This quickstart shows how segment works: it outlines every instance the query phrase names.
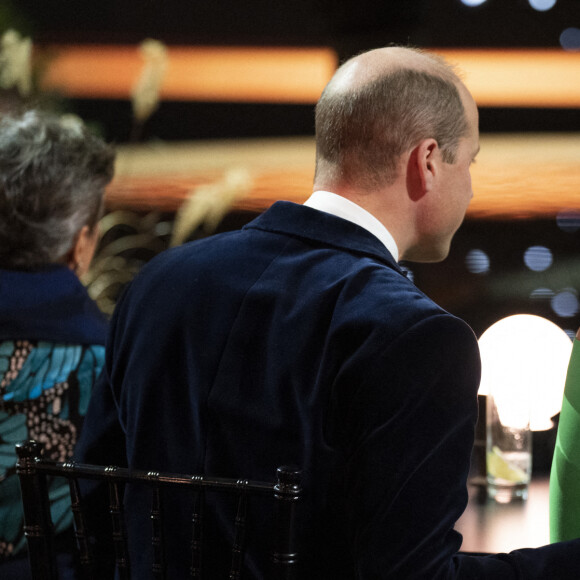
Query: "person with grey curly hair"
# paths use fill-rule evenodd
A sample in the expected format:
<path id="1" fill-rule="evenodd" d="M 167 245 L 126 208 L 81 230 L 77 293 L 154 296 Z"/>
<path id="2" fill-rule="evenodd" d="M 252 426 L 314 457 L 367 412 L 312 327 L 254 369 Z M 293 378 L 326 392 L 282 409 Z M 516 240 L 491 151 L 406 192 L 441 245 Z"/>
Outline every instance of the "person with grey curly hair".
<path id="1" fill-rule="evenodd" d="M 88 270 L 98 239 L 98 222 L 103 213 L 105 188 L 113 177 L 115 153 L 103 140 L 91 134 L 79 119 L 69 116 L 60 118 L 51 114 L 29 111 L 19 116 L 6 116 L 0 120 L 0 447 L 0 575 L 3 579 L 26 578 L 28 574 L 14 448 L 16 442 L 33 438 L 44 443 L 49 458 L 62 461 L 70 457 L 77 439 L 94 382 L 103 364 L 107 321 L 78 279 Z M 61 484 L 53 484 L 50 490 L 53 514 L 64 554 L 72 521 L 59 516 L 65 512 L 66 491 Z"/>
<path id="2" fill-rule="evenodd" d="M 88 132 L 79 119 L 70 116 L 59 119 L 29 111 L 20 118 L 6 118 L 0 121 L 0 226 L 0 267 L 31 270 L 51 264 L 65 263 L 80 275 L 87 270 L 97 238 L 97 223 L 102 215 L 104 189 L 113 177 L 114 152 L 102 140 Z"/>

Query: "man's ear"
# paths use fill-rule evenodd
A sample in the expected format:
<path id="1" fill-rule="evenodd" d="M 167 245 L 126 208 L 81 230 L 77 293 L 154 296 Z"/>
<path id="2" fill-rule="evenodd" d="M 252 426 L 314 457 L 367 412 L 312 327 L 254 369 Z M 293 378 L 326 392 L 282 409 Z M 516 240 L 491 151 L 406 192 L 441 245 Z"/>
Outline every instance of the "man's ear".
<path id="1" fill-rule="evenodd" d="M 410 197 L 414 202 L 420 199 L 426 194 L 433 189 L 434 181 L 438 174 L 438 162 L 437 155 L 439 151 L 438 144 L 435 139 L 430 138 L 422 141 L 413 149 L 410 155 L 407 168 L 407 185 Z"/>

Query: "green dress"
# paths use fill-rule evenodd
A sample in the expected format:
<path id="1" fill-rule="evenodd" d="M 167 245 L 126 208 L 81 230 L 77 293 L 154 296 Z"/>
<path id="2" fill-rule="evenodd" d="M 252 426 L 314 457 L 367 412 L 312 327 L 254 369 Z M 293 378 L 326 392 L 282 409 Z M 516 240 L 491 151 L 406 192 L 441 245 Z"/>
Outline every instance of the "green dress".
<path id="1" fill-rule="evenodd" d="M 575 339 L 568 368 L 555 449 L 550 478 L 550 542 L 563 541 L 580 537 L 580 341 Z"/>

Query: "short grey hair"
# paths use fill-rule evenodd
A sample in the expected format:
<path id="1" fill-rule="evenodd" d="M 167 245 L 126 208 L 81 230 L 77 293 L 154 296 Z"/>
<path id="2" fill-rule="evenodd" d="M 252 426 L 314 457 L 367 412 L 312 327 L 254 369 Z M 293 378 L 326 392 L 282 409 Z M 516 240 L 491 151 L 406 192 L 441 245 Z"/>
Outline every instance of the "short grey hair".
<path id="1" fill-rule="evenodd" d="M 397 177 L 397 164 L 401 155 L 426 138 L 435 138 L 443 152 L 443 159 L 449 163 L 455 162 L 459 140 L 468 133 L 469 127 L 458 87 L 459 79 L 448 65 L 436 58 L 428 57 L 433 63 L 433 72 L 402 67 L 390 70 L 360 86 L 341 91 L 334 91 L 329 83 L 316 106 L 316 175 L 349 180 L 366 189 L 392 183 Z"/>
<path id="2" fill-rule="evenodd" d="M 92 231 L 102 215 L 104 190 L 113 177 L 115 153 L 112 147 L 90 132 L 77 117 L 61 117 L 36 111 L 28 111 L 21 115 L 3 117 L 0 121 L 0 267 L 16 269 L 34 269 L 48 264 L 61 262 L 72 247 L 82 227 L 87 224 Z"/>

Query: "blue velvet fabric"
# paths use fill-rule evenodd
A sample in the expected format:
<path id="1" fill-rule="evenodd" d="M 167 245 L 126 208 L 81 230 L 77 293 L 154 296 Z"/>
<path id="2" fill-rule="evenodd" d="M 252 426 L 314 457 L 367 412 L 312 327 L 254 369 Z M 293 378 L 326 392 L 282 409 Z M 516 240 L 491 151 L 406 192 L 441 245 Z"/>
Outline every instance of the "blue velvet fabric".
<path id="1" fill-rule="evenodd" d="M 137 468 L 271 480 L 278 464 L 293 464 L 303 467 L 305 488 L 299 532 L 302 540 L 300 579 L 513 579 L 577 578 L 580 568 L 580 542 L 481 558 L 458 554 L 462 536 L 452 529 L 467 503 L 466 483 L 476 418 L 480 363 L 476 337 L 465 323 L 441 309 L 407 279 L 379 240 L 360 227 L 328 214 L 287 202 L 279 202 L 239 232 L 223 234 L 168 251 L 145 267 L 122 299 L 113 318 L 104 373 L 97 385 L 77 454 L 80 461 L 126 464 Z M 166 498 L 175 510 L 167 523 L 171 579 L 187 578 L 190 524 L 186 498 Z M 150 525 L 147 504 L 140 492 L 128 491 L 134 569 L 138 578 L 148 578 Z M 249 535 L 246 579 L 268 578 L 266 561 L 258 554 L 269 538 Z M 234 518 L 229 505 L 211 503 L 218 514 L 216 537 L 227 517 Z M 230 556 L 217 550 L 225 569 Z M 210 578 L 217 578 L 219 565 L 208 570 Z"/>
<path id="2" fill-rule="evenodd" d="M 35 271 L 24 271 L 0 269 L 0 341 L 20 339 L 31 340 L 41 340 L 59 343 L 105 345 L 108 324 L 106 318 L 87 294 L 86 290 L 77 277 L 68 267 L 54 265 Z"/>

